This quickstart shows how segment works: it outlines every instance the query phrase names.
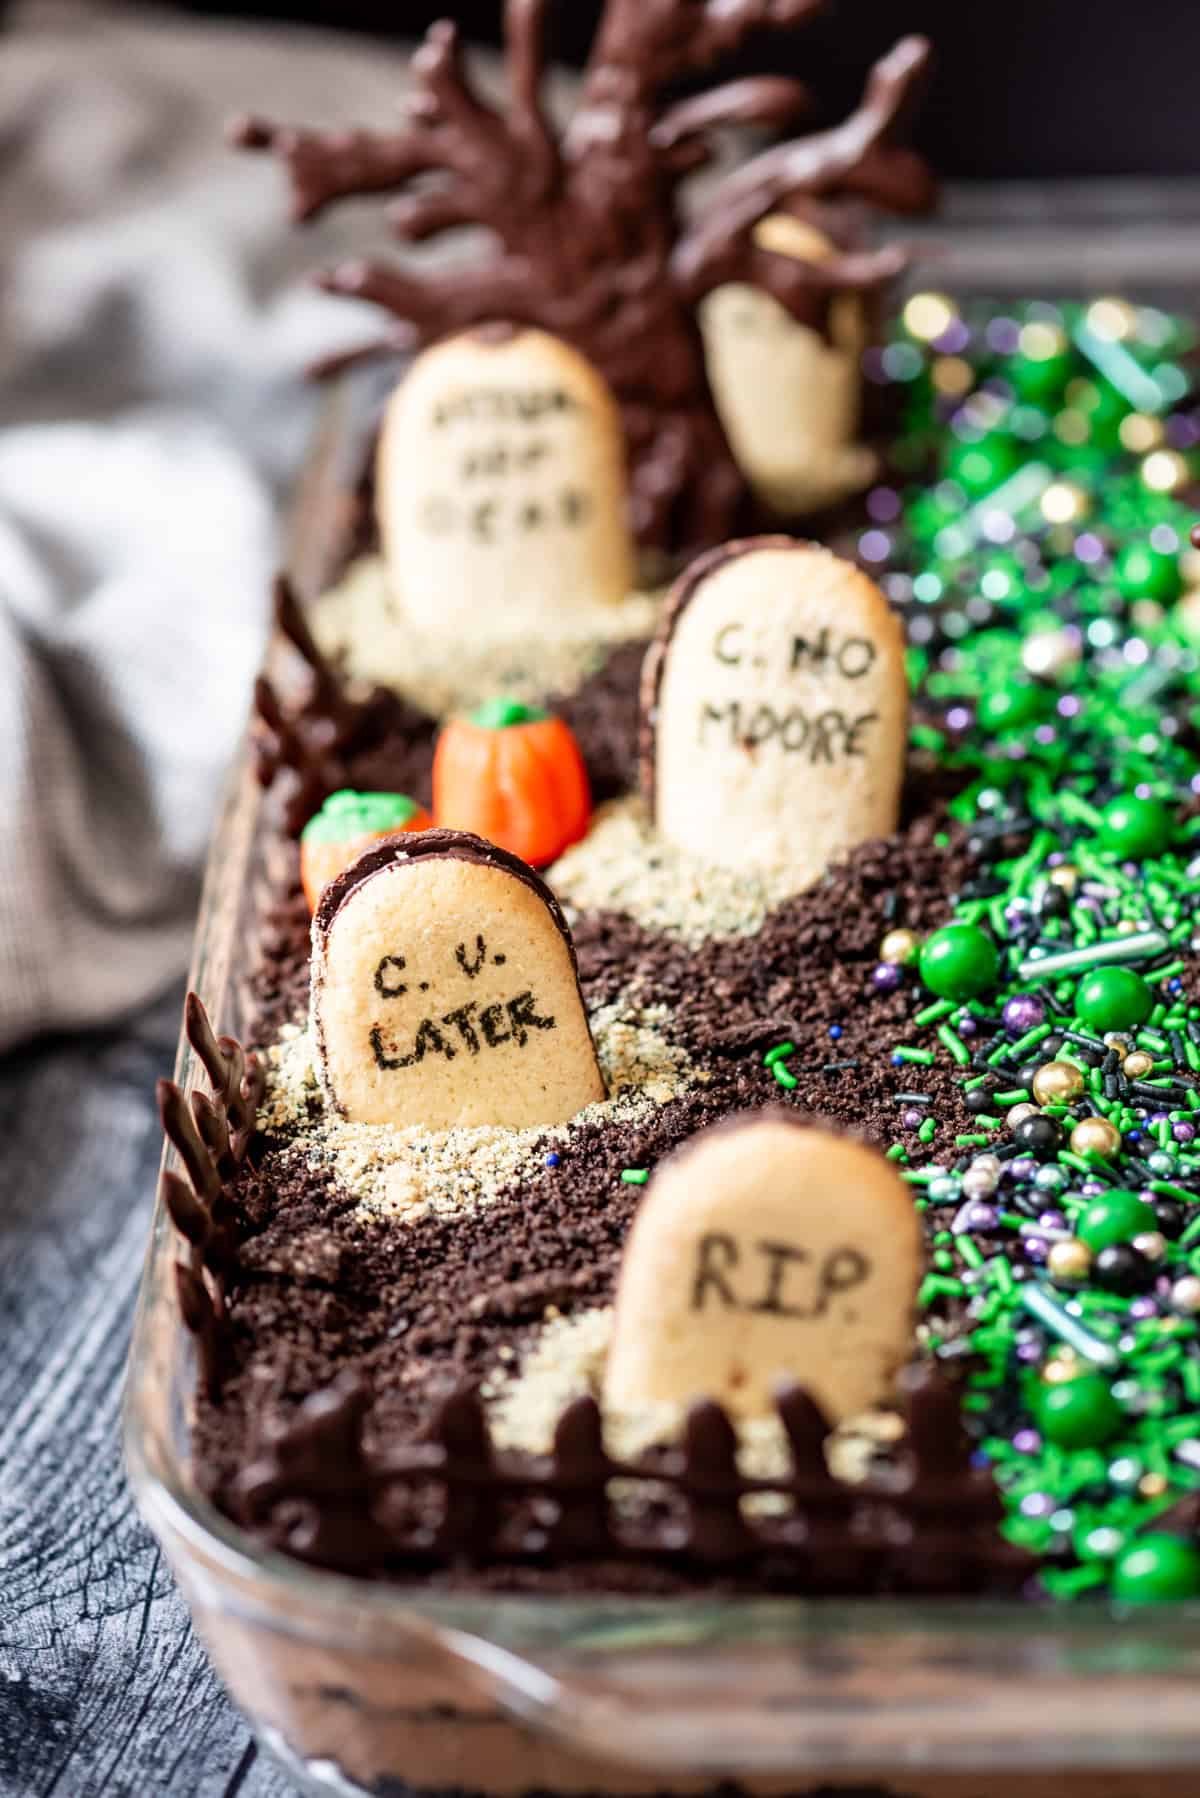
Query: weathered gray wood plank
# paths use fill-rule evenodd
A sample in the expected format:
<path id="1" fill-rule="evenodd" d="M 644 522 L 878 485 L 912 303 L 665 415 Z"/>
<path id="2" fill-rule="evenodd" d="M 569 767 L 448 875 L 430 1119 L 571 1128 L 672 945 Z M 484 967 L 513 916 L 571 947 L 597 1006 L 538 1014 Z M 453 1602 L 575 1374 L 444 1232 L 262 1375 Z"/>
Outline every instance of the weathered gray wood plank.
<path id="1" fill-rule="evenodd" d="M 0 1110 L 6 1139 L 0 1164 L 0 1795 L 11 1798 L 286 1798 L 295 1788 L 262 1758 L 212 1672 L 157 1548 L 136 1514 L 119 1459 L 119 1409 L 126 1350 L 152 1200 L 160 1144 L 152 1081 L 172 1064 L 181 1000 L 175 992 L 120 1032 L 35 1047 L 0 1062 Z"/>

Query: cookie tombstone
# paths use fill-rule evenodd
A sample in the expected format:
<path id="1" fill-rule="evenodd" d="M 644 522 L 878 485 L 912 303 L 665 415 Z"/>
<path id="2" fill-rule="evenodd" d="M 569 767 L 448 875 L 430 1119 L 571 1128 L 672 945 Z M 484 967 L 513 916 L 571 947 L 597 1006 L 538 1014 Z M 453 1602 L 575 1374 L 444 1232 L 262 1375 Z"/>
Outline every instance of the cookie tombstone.
<path id="1" fill-rule="evenodd" d="M 833 855 L 896 827 L 906 742 L 907 692 L 901 627 L 876 586 L 861 571 L 821 547 L 776 536 L 731 543 L 698 559 L 678 582 L 642 671 L 642 783 L 659 833 L 688 853 L 729 866 L 767 865 L 789 871 L 798 891 L 821 875 Z"/>
<path id="2" fill-rule="evenodd" d="M 852 290 L 836 294 L 829 300 L 825 332 L 797 320 L 767 291 L 744 282 L 722 284 L 701 304 L 700 315 L 706 361 L 716 407 L 737 463 L 761 500 L 780 514 L 795 515 L 820 508 L 862 488 L 874 475 L 878 459 L 857 441 L 861 397 L 861 357 L 868 338 L 863 300 Z M 767 216 L 754 231 L 754 242 L 762 249 L 820 265 L 835 253 L 833 242 L 810 223 L 782 214 Z"/>
<path id="3" fill-rule="evenodd" d="M 862 1145 L 803 1124 L 790 1114 L 774 1109 L 740 1116 L 703 1132 L 661 1164 L 637 1213 L 623 1257 L 604 1390 L 605 1403 L 618 1408 L 713 1397 L 736 1416 L 757 1416 L 773 1409 L 773 1389 L 782 1378 L 803 1384 L 834 1421 L 855 1415 L 886 1396 L 892 1373 L 908 1355 L 922 1256 L 919 1222 L 907 1189 L 884 1157 Z"/>
<path id="4" fill-rule="evenodd" d="M 626 516 L 627 498 L 622 422 L 604 379 L 572 347 L 542 330 L 497 327 L 449 338 L 418 357 L 388 403 L 380 438 L 377 468 L 377 507 L 383 548 L 394 589 L 410 622 L 428 634 L 501 636 L 568 624 L 573 612 L 623 598 L 633 587 L 634 563 Z"/>
<path id="5" fill-rule="evenodd" d="M 465 832 L 430 830 L 384 840 L 364 853 L 324 890 L 313 922 L 312 1023 L 321 1080 L 329 1103 L 347 1121 L 444 1130 L 460 1126 L 528 1127 L 560 1123 L 605 1094 L 579 989 L 573 945 L 557 902 L 538 876 L 515 857 Z"/>

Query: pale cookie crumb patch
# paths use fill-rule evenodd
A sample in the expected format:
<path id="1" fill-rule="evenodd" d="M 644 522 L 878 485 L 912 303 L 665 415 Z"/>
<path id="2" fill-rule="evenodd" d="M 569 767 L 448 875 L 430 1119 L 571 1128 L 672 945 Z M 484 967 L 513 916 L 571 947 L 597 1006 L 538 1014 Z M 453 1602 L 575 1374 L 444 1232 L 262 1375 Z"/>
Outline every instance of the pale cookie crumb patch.
<path id="1" fill-rule="evenodd" d="M 563 610 L 557 624 L 540 629 L 536 639 L 495 635 L 495 627 L 504 621 L 481 606 L 477 634 L 451 641 L 422 634 L 406 619 L 382 558 L 372 555 L 356 560 L 340 582 L 319 599 L 310 617 L 317 645 L 354 679 L 389 687 L 422 711 L 439 718 L 472 709 L 501 693 L 526 703 L 535 703 L 550 693 L 571 693 L 602 667 L 614 649 L 624 642 L 649 638 L 655 631 L 663 597 L 662 592 L 634 592 L 618 602 Z"/>
<path id="2" fill-rule="evenodd" d="M 496 1447 L 542 1454 L 552 1450 L 554 1430 L 564 1408 L 580 1396 L 600 1397 L 615 1314 L 609 1305 L 565 1317 L 552 1310 L 519 1370 L 499 1368 L 482 1387 Z M 677 1444 L 681 1438 L 687 1407 L 661 1400 L 638 1407 L 604 1408 L 605 1446 L 614 1457 L 632 1460 L 653 1446 Z M 850 1482 L 865 1479 L 872 1455 L 893 1445 L 903 1433 L 903 1422 L 893 1410 L 872 1409 L 842 1423 L 829 1438 L 826 1457 L 834 1474 Z M 732 1419 L 738 1432 L 740 1469 L 750 1477 L 770 1478 L 785 1474 L 791 1466 L 786 1439 L 776 1416 Z"/>
<path id="3" fill-rule="evenodd" d="M 546 877 L 573 925 L 585 911 L 611 910 L 626 913 L 646 929 L 670 935 L 696 948 L 710 939 L 753 935 L 759 931 L 769 914 L 796 892 L 795 872 L 788 866 L 719 867 L 670 844 L 654 830 L 642 799 L 628 795 L 597 808 L 588 835 L 546 870 Z"/>
<path id="4" fill-rule="evenodd" d="M 591 1015 L 592 1032 L 609 1097 L 588 1106 L 563 1125 L 522 1129 L 475 1127 L 438 1131 L 340 1122 L 323 1111 L 310 1033 L 292 1030 L 267 1052 L 267 1088 L 260 1111 L 260 1125 L 270 1133 L 292 1137 L 289 1153 L 314 1166 L 328 1166 L 341 1185 L 357 1196 L 365 1216 L 406 1219 L 429 1210 L 450 1215 L 489 1204 L 516 1180 L 534 1176 L 551 1147 L 568 1148 L 573 1133 L 582 1126 L 637 1122 L 705 1078 L 666 1034 L 669 1013 L 661 1005 L 638 1008 L 621 998 Z"/>

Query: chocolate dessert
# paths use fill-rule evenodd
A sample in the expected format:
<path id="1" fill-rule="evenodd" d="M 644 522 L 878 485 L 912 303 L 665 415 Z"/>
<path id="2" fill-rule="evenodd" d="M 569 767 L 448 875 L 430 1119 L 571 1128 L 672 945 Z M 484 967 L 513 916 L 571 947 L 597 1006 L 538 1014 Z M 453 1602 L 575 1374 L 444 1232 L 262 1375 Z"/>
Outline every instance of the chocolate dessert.
<path id="1" fill-rule="evenodd" d="M 573 121 L 560 136 L 539 106 L 540 7 L 511 7 L 506 118 L 471 94 L 451 28 L 437 27 L 415 65 L 418 99 L 395 135 L 332 136 L 245 122 L 239 140 L 283 155 L 302 216 L 344 195 L 396 189 L 402 239 L 482 221 L 502 240 L 495 264 L 436 281 L 371 266 L 336 271 L 326 284 L 380 301 L 420 353 L 384 413 L 375 478 L 382 550 L 356 554 L 305 616 L 282 583 L 278 624 L 305 667 L 301 684 L 260 683 L 256 743 L 268 804 L 245 948 L 243 1050 L 192 1007 L 188 1026 L 214 1088 L 190 1107 L 166 1084 L 163 1121 L 189 1177 L 168 1172 L 165 1199 L 184 1241 L 179 1304 L 199 1347 L 192 1464 L 204 1493 L 253 1537 L 316 1566 L 449 1591 L 1200 1596 L 1200 1153 L 1200 879 L 1194 594 L 1192 332 L 1181 320 L 1118 299 L 991 306 L 917 292 L 876 344 L 871 327 L 898 256 L 854 244 L 836 201 L 851 196 L 906 210 L 930 199 L 926 173 L 896 142 L 926 55 L 908 39 L 874 71 L 862 108 L 844 126 L 757 154 L 684 227 L 674 197 L 717 124 L 784 119 L 798 96 L 766 79 L 663 105 L 663 85 L 726 50 L 759 16 L 790 23 L 808 6 L 679 8 L 609 3 Z M 787 422 L 738 381 L 764 330 L 816 409 Z M 857 416 L 826 427 L 849 360 L 892 423 L 878 443 L 856 445 Z"/>

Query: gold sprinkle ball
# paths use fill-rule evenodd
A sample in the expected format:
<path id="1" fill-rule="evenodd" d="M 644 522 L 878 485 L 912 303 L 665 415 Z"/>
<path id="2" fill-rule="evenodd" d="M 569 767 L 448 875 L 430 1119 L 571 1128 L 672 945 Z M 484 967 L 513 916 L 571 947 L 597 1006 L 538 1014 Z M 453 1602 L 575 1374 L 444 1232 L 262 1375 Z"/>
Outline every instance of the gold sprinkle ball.
<path id="1" fill-rule="evenodd" d="M 1133 1050 L 1125 1055 L 1122 1062 L 1122 1069 L 1125 1075 L 1132 1079 L 1141 1079 L 1151 1072 L 1154 1064 L 1152 1056 L 1142 1050 Z"/>
<path id="2" fill-rule="evenodd" d="M 1068 1382 L 1078 1377 L 1080 1370 L 1074 1353 L 1068 1351 L 1065 1345 L 1059 1349 L 1054 1357 L 1045 1363 L 1041 1371 L 1041 1377 L 1047 1384 L 1059 1384 Z"/>
<path id="3" fill-rule="evenodd" d="M 1073 1064 L 1063 1061 L 1053 1061 L 1044 1064 L 1037 1070 L 1032 1081 L 1032 1095 L 1037 1104 L 1042 1106 L 1060 1103 L 1069 1104 L 1082 1095 L 1086 1084 L 1082 1071 Z"/>
<path id="4" fill-rule="evenodd" d="M 1194 1315 L 1200 1312 L 1200 1277 L 1193 1275 L 1185 1275 L 1174 1282 L 1171 1288 L 1170 1301 L 1173 1309 L 1184 1315 Z"/>
<path id="5" fill-rule="evenodd" d="M 1005 1116 L 1005 1122 L 1010 1128 L 1014 1128 L 1027 1118 L 1038 1115 L 1038 1107 L 1027 1101 L 1020 1101 L 1012 1106 Z"/>
<path id="6" fill-rule="evenodd" d="M 1164 426 L 1160 420 L 1148 414 L 1131 413 L 1122 420 L 1119 429 L 1119 436 L 1123 447 L 1132 453 L 1144 454 L 1158 447 L 1163 442 Z"/>
<path id="7" fill-rule="evenodd" d="M 1048 1250 L 1046 1264 L 1050 1276 L 1054 1281 L 1071 1282 L 1080 1281 L 1086 1278 L 1092 1263 L 1092 1255 L 1086 1244 L 1076 1238 L 1054 1242 Z"/>
<path id="8" fill-rule="evenodd" d="M 1167 1250 L 1167 1239 L 1158 1231 L 1148 1231 L 1133 1237 L 1131 1246 L 1152 1262 L 1160 1261 L 1165 1257 Z"/>
<path id="9" fill-rule="evenodd" d="M 1073 1129 L 1070 1136 L 1070 1145 L 1073 1152 L 1082 1156 L 1093 1154 L 1107 1159 L 1117 1154 L 1122 1146 L 1122 1133 L 1105 1118 L 1093 1116 L 1081 1120 Z"/>
<path id="10" fill-rule="evenodd" d="M 1147 455 L 1141 464 L 1141 478 L 1147 488 L 1156 493 L 1173 493 L 1186 484 L 1190 476 L 1186 459 L 1177 451 L 1160 448 Z"/>
<path id="11" fill-rule="evenodd" d="M 1049 871 L 1047 878 L 1050 883 L 1062 889 L 1069 894 L 1075 891 L 1079 883 L 1079 869 L 1072 864 L 1063 863 Z"/>
<path id="12" fill-rule="evenodd" d="M 1051 482 L 1041 496 L 1040 509 L 1047 522 L 1053 524 L 1065 524 L 1074 522 L 1085 516 L 1090 506 L 1089 495 L 1075 483 L 1063 480 Z"/>
<path id="13" fill-rule="evenodd" d="M 881 961 L 897 965 L 909 965 L 915 961 L 920 951 L 920 939 L 914 930 L 903 928 L 897 928 L 887 932 L 880 945 L 879 953 Z"/>
<path id="14" fill-rule="evenodd" d="M 925 342 L 931 342 L 943 336 L 958 317 L 958 311 L 952 300 L 939 292 L 923 291 L 912 295 L 905 305 L 902 316 L 905 328 L 913 337 Z"/>
<path id="15" fill-rule="evenodd" d="M 1126 300 L 1112 297 L 1102 297 L 1092 302 L 1086 313 L 1086 325 L 1093 335 L 1109 342 L 1123 341 L 1135 335 L 1137 322 L 1135 310 Z"/>

